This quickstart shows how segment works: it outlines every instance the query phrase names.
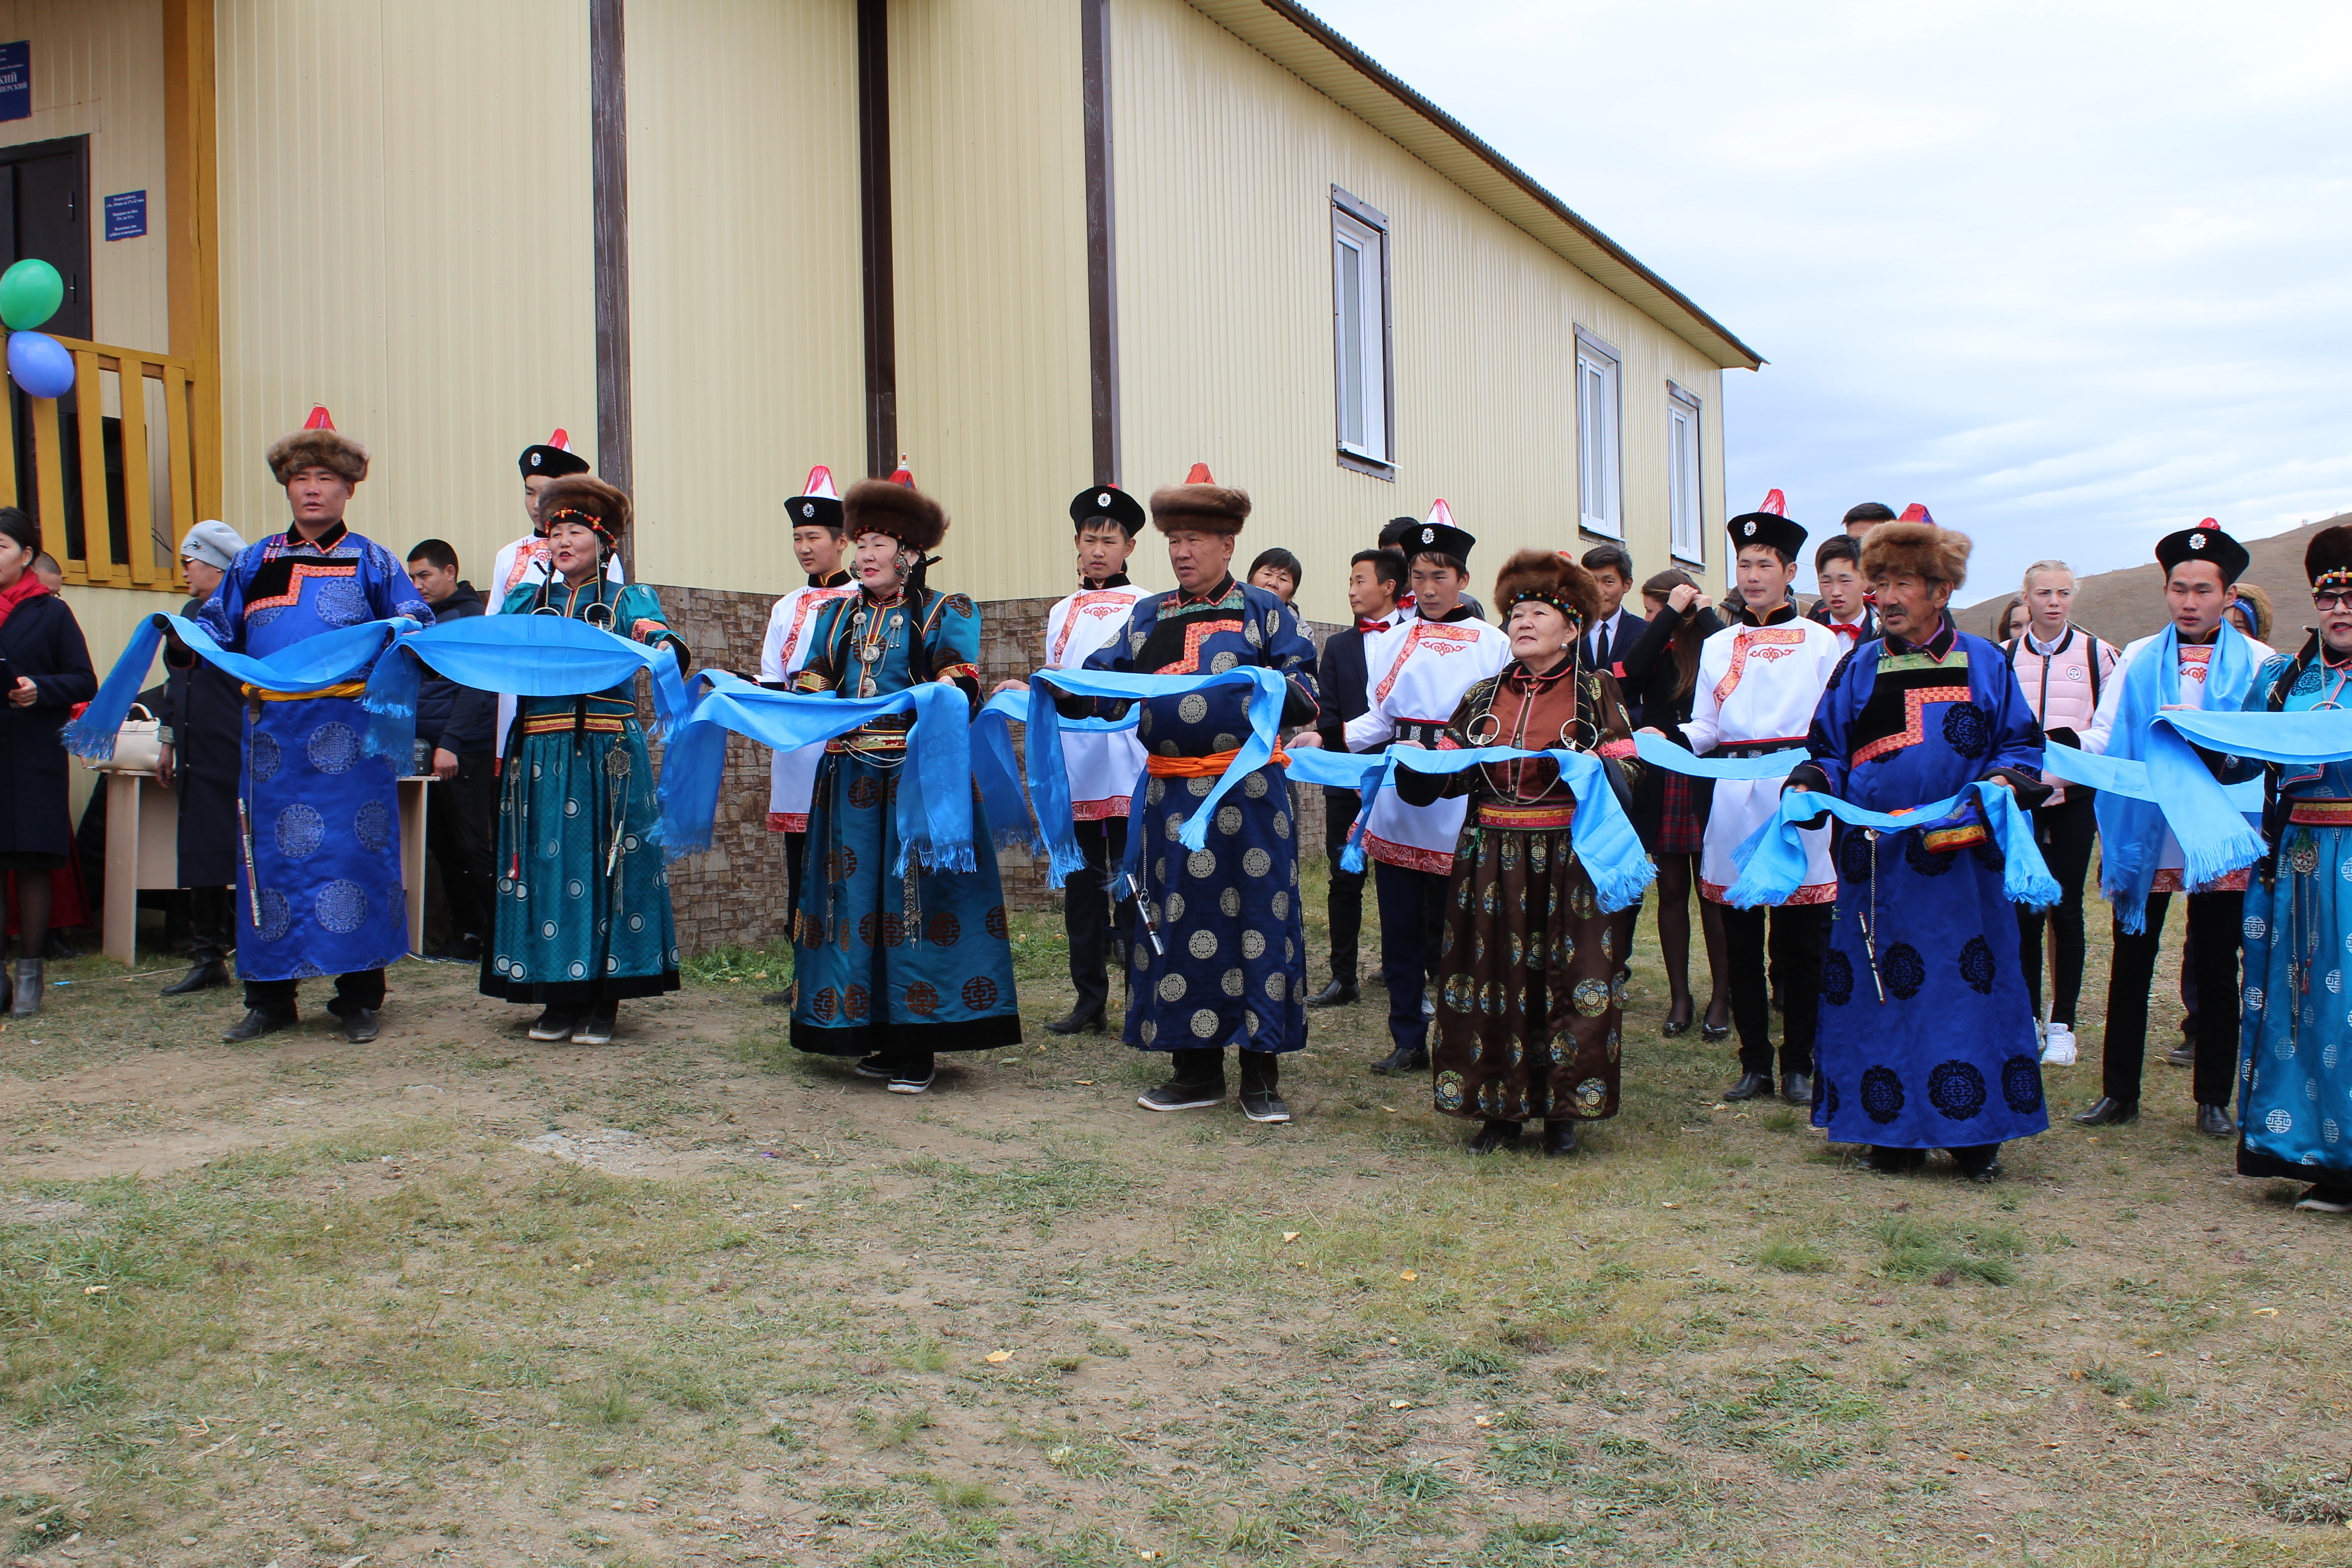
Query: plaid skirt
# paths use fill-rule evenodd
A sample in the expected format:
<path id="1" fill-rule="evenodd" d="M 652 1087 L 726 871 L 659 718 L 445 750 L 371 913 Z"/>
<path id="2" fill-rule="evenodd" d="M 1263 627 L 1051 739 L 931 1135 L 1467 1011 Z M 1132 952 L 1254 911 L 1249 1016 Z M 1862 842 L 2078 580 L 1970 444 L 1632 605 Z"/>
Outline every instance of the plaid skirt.
<path id="1" fill-rule="evenodd" d="M 1699 854 L 1703 850 L 1709 792 L 1704 781 L 1665 771 L 1662 783 L 1662 807 L 1655 854 Z"/>

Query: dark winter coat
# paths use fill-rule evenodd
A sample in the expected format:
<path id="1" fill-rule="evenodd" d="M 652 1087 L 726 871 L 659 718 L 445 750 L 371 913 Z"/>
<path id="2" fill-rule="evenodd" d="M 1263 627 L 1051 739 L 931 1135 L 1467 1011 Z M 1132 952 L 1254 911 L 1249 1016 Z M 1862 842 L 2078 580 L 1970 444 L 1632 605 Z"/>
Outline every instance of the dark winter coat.
<path id="1" fill-rule="evenodd" d="M 192 655 L 176 655 L 166 649 L 167 679 L 160 716 L 172 739 L 174 764 L 173 788 L 178 799 L 178 883 L 184 888 L 223 887 L 236 880 L 240 830 L 237 802 L 245 701 L 238 680 Z M 192 598 L 181 614 L 193 620 L 202 602 Z"/>
<path id="2" fill-rule="evenodd" d="M 493 752 L 497 700 L 495 694 L 467 688 L 437 675 L 428 666 L 424 669 L 419 691 L 415 734 L 418 741 L 461 756 Z M 436 625 L 486 614 L 485 605 L 469 582 L 461 581 L 450 597 L 433 607 Z"/>
<path id="3" fill-rule="evenodd" d="M 66 857 L 72 853 L 73 835 L 68 803 L 68 764 L 60 733 L 74 705 L 93 698 L 98 685 L 82 633 L 69 607 L 55 594 L 26 599 L 0 627 L 0 657 L 7 662 L 6 686 L 13 690 L 17 677 L 32 679 L 39 697 L 30 708 L 0 700 L 0 855 L 33 854 Z"/>

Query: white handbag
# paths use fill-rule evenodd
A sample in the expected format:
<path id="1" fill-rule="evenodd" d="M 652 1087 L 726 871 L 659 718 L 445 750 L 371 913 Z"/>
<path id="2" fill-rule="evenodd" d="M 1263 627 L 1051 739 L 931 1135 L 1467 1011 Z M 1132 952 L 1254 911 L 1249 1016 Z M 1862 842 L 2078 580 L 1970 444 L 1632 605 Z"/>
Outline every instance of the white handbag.
<path id="1" fill-rule="evenodd" d="M 95 772 L 158 773 L 161 764 L 161 722 L 142 704 L 133 704 L 118 731 L 112 757 L 100 761 L 85 761 L 85 766 Z"/>

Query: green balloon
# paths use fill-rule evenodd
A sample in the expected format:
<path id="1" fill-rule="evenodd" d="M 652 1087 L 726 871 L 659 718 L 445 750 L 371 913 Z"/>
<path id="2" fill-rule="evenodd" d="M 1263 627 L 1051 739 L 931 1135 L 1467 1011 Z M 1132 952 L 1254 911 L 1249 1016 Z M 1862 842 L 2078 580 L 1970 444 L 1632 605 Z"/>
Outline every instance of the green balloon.
<path id="1" fill-rule="evenodd" d="M 0 278 L 0 321 L 12 330 L 26 331 L 37 328 L 50 319 L 64 300 L 64 281 L 55 268 L 47 261 L 28 258 L 13 264 Z"/>

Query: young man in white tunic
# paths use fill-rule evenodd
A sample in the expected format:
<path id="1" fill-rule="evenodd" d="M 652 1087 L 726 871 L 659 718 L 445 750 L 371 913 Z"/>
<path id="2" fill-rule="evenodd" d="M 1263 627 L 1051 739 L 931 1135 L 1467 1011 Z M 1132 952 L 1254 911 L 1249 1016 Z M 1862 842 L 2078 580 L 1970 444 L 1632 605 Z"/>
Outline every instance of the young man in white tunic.
<path id="1" fill-rule="evenodd" d="M 1783 493 L 1773 489 L 1759 510 L 1732 518 L 1727 524 L 1742 604 L 1769 607 L 1763 615 L 1745 609 L 1702 646 L 1692 718 L 1675 731 L 1654 731 L 1704 756 L 1742 758 L 1788 752 L 1801 763 L 1816 708 L 1847 644 L 1825 626 L 1801 616 L 1788 597 L 1807 531 L 1786 516 Z M 1724 1098 L 1748 1100 L 1774 1092 L 1769 995 L 1766 973 L 1768 910 L 1730 908 L 1725 895 L 1739 875 L 1733 853 L 1753 831 L 1776 815 L 1784 780 L 1716 780 L 1700 867 L 1701 893 L 1722 908 L 1742 1077 Z M 1769 910 L 1770 960 L 1784 992 L 1780 1091 L 1790 1104 L 1810 1105 L 1821 963 L 1838 890 L 1827 828 L 1807 832 L 1808 863 L 1802 885 L 1783 904 Z"/>
<path id="2" fill-rule="evenodd" d="M 1344 725 L 1346 745 L 1359 753 L 1393 746 L 1433 747 L 1470 687 L 1503 669 L 1512 658 L 1508 637 L 1462 601 L 1468 584 L 1467 558 L 1476 541 L 1454 524 L 1446 503 L 1440 499 L 1423 525 L 1403 538 L 1416 607 L 1412 615 L 1365 642 L 1368 710 Z M 1372 1070 L 1396 1074 L 1428 1070 L 1430 1019 L 1423 1010 L 1424 985 L 1434 976 L 1441 956 L 1444 898 L 1467 805 L 1465 798 L 1412 807 L 1391 788 L 1378 796 L 1364 829 L 1364 851 L 1371 861 L 1381 921 L 1383 982 L 1388 991 L 1392 1049 Z"/>
<path id="3" fill-rule="evenodd" d="M 489 581 L 482 590 L 485 615 L 500 615 L 508 595 L 516 587 L 545 582 L 551 572 L 551 551 L 538 514 L 538 497 L 546 485 L 559 478 L 591 472 L 590 465 L 572 450 L 566 429 L 557 427 L 546 442 L 526 446 L 519 459 L 523 487 L 523 505 L 530 531 L 497 551 Z M 499 695 L 492 742 L 501 761 L 517 705 L 514 696 Z M 607 560 L 606 578 L 616 584 L 625 580 L 617 551 Z"/>
<path id="4" fill-rule="evenodd" d="M 775 603 L 763 641 L 758 680 L 764 687 L 784 690 L 809 658 L 811 631 L 823 604 L 856 594 L 856 583 L 842 566 L 844 510 L 828 468 L 819 465 L 810 469 L 802 492 L 784 504 L 795 558 L 807 579 Z M 787 936 L 798 905 L 814 781 L 826 747 L 822 743 L 772 754 L 767 828 L 784 835 L 788 871 Z M 791 1005 L 796 994 L 790 987 L 762 997 L 770 1005 Z"/>

